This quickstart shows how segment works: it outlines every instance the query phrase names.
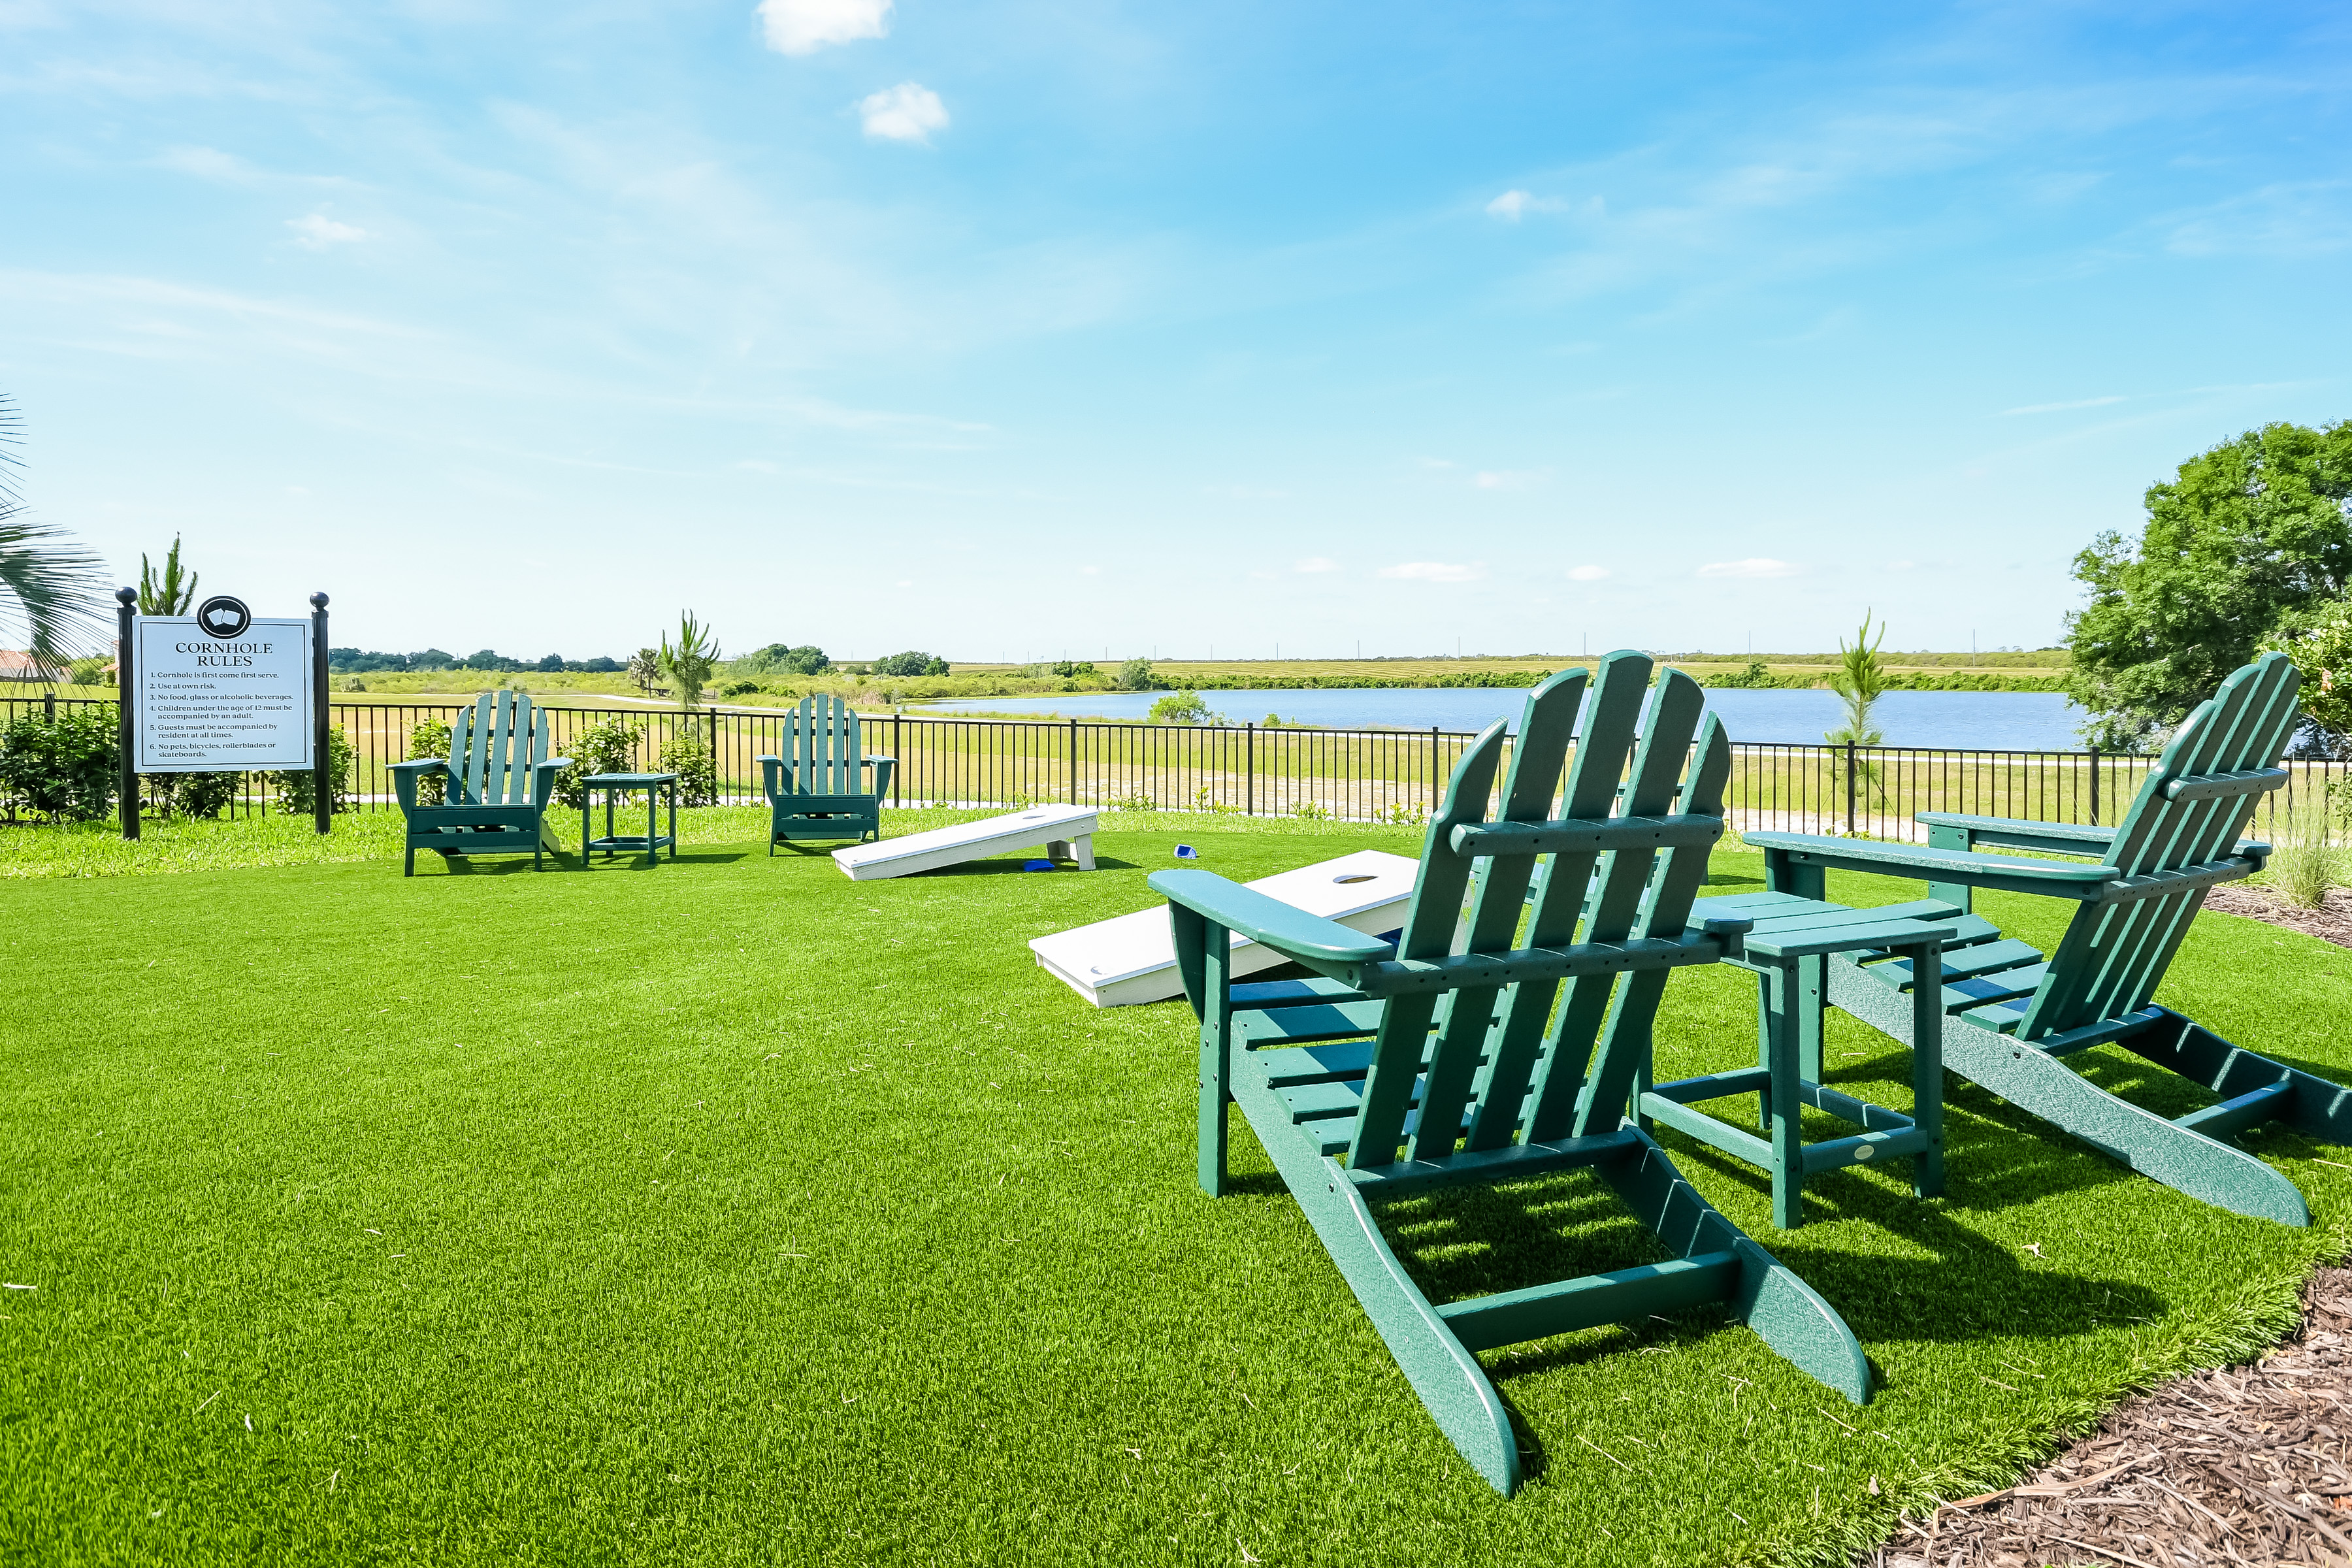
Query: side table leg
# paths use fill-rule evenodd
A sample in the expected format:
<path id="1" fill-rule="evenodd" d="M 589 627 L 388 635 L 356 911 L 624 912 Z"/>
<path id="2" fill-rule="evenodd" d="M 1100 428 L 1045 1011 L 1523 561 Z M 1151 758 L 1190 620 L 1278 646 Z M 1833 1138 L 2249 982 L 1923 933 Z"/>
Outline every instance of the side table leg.
<path id="1" fill-rule="evenodd" d="M 1802 1224 L 1803 1148 L 1801 1139 L 1799 1057 L 1803 990 L 1800 970 L 1803 959 L 1778 963 L 1769 971 L 1769 1139 L 1772 1150 L 1773 1216 L 1776 1226 L 1794 1230 Z"/>
<path id="2" fill-rule="evenodd" d="M 592 792 L 583 789 L 583 837 L 582 865 L 583 869 L 590 868 L 590 844 L 592 834 L 593 810 L 593 803 Z"/>
<path id="3" fill-rule="evenodd" d="M 672 781 L 668 787 L 668 821 L 670 842 L 670 859 L 674 865 L 677 858 L 677 809 L 676 783 Z"/>
<path id="4" fill-rule="evenodd" d="M 1929 942 L 1912 949 L 1914 983 L 1912 1001 L 1914 1125 L 1927 1136 L 1927 1147 L 1913 1158 L 1913 1186 L 1916 1196 L 1939 1196 L 1944 1191 L 1944 1142 L 1941 1036 L 1944 1019 L 1941 992 L 1941 943 Z"/>
<path id="5" fill-rule="evenodd" d="M 1812 955 L 1799 960 L 1793 1001 L 1797 1013 L 1798 1035 L 1797 1069 L 1801 1078 L 1817 1085 L 1823 1080 L 1823 1037 L 1826 1014 L 1825 996 L 1826 955 Z"/>

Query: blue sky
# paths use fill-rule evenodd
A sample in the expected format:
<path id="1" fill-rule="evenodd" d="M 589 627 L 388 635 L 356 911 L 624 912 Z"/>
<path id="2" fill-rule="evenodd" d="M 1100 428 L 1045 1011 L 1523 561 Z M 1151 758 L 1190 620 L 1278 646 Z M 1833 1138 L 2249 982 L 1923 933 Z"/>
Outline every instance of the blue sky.
<path id="1" fill-rule="evenodd" d="M 1873 607 L 1899 647 L 2053 643 L 2074 596 L 2066 562 L 2097 530 L 2137 526 L 2144 488 L 2193 452 L 2263 422 L 2352 416 L 2352 12 L 2314 5 L 1074 5 L 829 0 L 570 5 L 0 0 L 0 383 L 26 416 L 28 499 L 129 573 L 179 531 L 206 585 L 283 614 L 326 588 L 341 644 L 622 655 L 690 606 L 733 651 L 780 639 L 860 658 L 915 646 L 959 658 L 1549 651 L 1619 647 L 1824 648 Z"/>

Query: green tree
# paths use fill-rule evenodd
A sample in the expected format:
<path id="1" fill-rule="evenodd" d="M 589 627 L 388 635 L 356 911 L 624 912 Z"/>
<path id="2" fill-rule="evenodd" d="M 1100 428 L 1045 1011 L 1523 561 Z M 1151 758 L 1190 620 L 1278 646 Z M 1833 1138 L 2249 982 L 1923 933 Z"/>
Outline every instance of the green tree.
<path id="1" fill-rule="evenodd" d="M 2345 594 L 2352 570 L 2352 419 L 2315 428 L 2277 422 L 2216 446 L 2180 465 L 2174 479 L 2152 485 L 2144 497 L 2147 516 L 2137 541 L 2104 531 L 2074 561 L 2074 574 L 2087 589 L 2087 604 L 2070 616 L 2069 695 L 2094 716 L 2082 731 L 2086 740 L 2105 749 L 2140 750 L 2178 724 L 2267 639 L 2294 635 Z"/>
<path id="2" fill-rule="evenodd" d="M 675 684 L 682 708 L 691 710 L 699 705 L 702 690 L 709 683 L 721 654 L 709 628 L 702 625 L 688 612 L 681 612 L 677 640 L 674 645 L 665 633 L 659 649 L 659 668 Z"/>
<path id="3" fill-rule="evenodd" d="M 659 678 L 661 653 L 657 648 L 641 648 L 629 659 L 626 672 L 632 682 L 639 686 L 641 689 L 649 691 Z"/>
<path id="4" fill-rule="evenodd" d="M 2297 630 L 2274 633 L 2263 641 L 2258 651 L 2284 651 L 2295 665 L 2300 679 L 2300 700 L 2303 711 L 2326 732 L 2324 742 L 2340 757 L 2352 746 L 2352 601 L 2338 599 L 2305 616 Z"/>
<path id="5" fill-rule="evenodd" d="M 22 460 L 11 448 L 20 444 L 21 420 L 9 399 L 0 395 L 0 641 L 23 646 L 36 662 L 54 672 L 62 670 L 77 642 L 102 645 L 103 567 L 95 556 L 69 542 L 71 536 L 64 531 L 28 521 L 15 477 Z"/>
<path id="6" fill-rule="evenodd" d="M 193 571 L 184 573 L 181 559 L 181 538 L 176 533 L 161 574 L 155 572 L 142 552 L 139 594 L 139 612 L 145 616 L 179 616 L 190 614 L 199 577 Z"/>
<path id="7" fill-rule="evenodd" d="M 1149 660 L 1140 657 L 1125 660 L 1120 668 L 1118 683 L 1121 689 L 1139 691 L 1159 689 L 1161 683 Z"/>
<path id="8" fill-rule="evenodd" d="M 1223 715 L 1212 711 L 1197 693 L 1188 689 L 1161 697 L 1155 701 L 1148 716 L 1148 721 L 1156 724 L 1181 725 L 1223 725 L 1225 721 Z"/>
<path id="9" fill-rule="evenodd" d="M 1882 743 L 1884 736 L 1872 721 L 1872 707 L 1889 687 L 1887 675 L 1877 654 L 1886 628 L 1882 622 L 1874 639 L 1870 614 L 1867 610 L 1852 647 L 1840 638 L 1841 665 L 1827 677 L 1827 684 L 1844 700 L 1846 723 L 1824 735 L 1828 743 L 1874 747 Z"/>

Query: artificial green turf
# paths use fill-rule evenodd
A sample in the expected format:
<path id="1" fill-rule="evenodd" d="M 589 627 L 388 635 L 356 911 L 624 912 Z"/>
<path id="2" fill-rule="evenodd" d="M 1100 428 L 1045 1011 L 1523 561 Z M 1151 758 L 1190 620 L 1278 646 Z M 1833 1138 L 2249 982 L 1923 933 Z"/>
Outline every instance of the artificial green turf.
<path id="1" fill-rule="evenodd" d="M 1895 1172 L 1848 1170 L 1814 1178 L 1805 1229 L 1773 1232 L 1761 1174 L 1667 1134 L 1686 1173 L 1844 1312 L 1880 1368 L 1884 1392 L 1857 1411 L 1711 1314 L 1569 1336 L 1487 1358 L 1535 1455 L 1521 1495 L 1496 1498 L 1440 1438 L 1244 1130 L 1234 1139 L 1240 1194 L 1213 1203 L 1192 1186 L 1192 1025 L 1181 1004 L 1094 1012 L 1031 963 L 1026 938 L 1144 905 L 1176 831 L 1106 832 L 1097 874 L 1018 874 L 1010 860 L 898 882 L 851 884 L 823 858 L 700 846 L 659 869 L 400 875 L 397 861 L 0 882 L 1 1281 L 0 1352 L 0 1559 L 48 1563 L 1007 1562 L 1690 1563 L 1829 1557 L 1913 1501 L 1995 1484 L 2131 1384 L 2248 1348 L 2285 1325 L 2301 1273 L 2341 1245 L 2352 1172 L 2285 1133 L 2251 1138 L 2311 1194 L 2320 1223 L 2303 1232 L 2225 1215 L 2146 1181 L 1954 1080 L 1948 1198 L 1914 1202 Z M 1436 1292 L 1498 1289 L 1651 1257 L 1644 1236 L 1578 1176 L 1395 1205 L 1390 1229 Z M 2235 1039 L 2352 1079 L 2347 954 L 2266 925 L 2202 916 L 2164 996 Z M 1664 1075 L 1753 1059 L 1752 981 L 1719 969 L 1677 974 L 1658 1034 Z M 1183 828 L 1213 869 L 1247 879 L 1366 845 L 1411 849 L 1411 833 L 1232 823 Z M 1843 1017 L 1829 1045 L 1836 1080 L 1900 1108 L 1903 1059 Z M 1985 913 L 2042 942 L 2064 912 L 2046 901 L 1990 898 Z M 1913 897 L 1910 885 L 1832 875 L 1832 897 Z M 1718 854 L 1718 891 L 1753 884 L 1759 857 Z M 2110 1052 L 2103 1078 L 2158 1078 Z"/>

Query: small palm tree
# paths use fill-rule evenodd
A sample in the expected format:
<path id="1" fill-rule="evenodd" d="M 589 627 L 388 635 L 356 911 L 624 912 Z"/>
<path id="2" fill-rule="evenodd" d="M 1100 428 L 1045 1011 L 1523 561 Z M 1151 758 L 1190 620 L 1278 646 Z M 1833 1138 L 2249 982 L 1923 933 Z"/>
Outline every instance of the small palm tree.
<path id="1" fill-rule="evenodd" d="M 184 574 L 180 557 L 182 541 L 176 533 L 161 574 L 155 573 L 142 552 L 139 597 L 140 613 L 146 616 L 178 616 L 190 613 L 199 578 L 193 571 Z"/>
<path id="2" fill-rule="evenodd" d="M 660 668 L 670 677 L 677 689 L 681 707 L 690 711 L 698 706 L 702 691 L 709 682 L 721 654 L 709 628 L 700 625 L 689 612 L 682 612 L 677 641 L 674 646 L 666 633 L 663 637 L 659 656 Z"/>
<path id="3" fill-rule="evenodd" d="M 0 395 L 0 639 L 22 642 L 34 662 L 56 679 L 76 643 L 102 644 L 104 590 L 103 565 L 94 555 L 74 544 L 67 531 L 28 520 L 15 478 L 22 459 L 10 448 L 21 444 L 21 420 L 9 400 Z"/>
<path id="4" fill-rule="evenodd" d="M 1852 647 L 1840 638 L 1841 667 L 1828 677 L 1829 685 L 1843 700 L 1846 710 L 1846 724 L 1824 735 L 1830 743 L 1873 747 L 1882 743 L 1884 737 L 1870 719 L 1873 704 L 1890 688 L 1885 672 L 1878 658 L 1878 647 L 1886 628 L 1881 622 L 1876 639 L 1872 637 L 1871 614 L 1867 610 Z"/>
<path id="5" fill-rule="evenodd" d="M 655 648 L 640 648 L 630 659 L 627 668 L 628 678 L 642 689 L 649 692 L 660 673 L 660 652 Z"/>

